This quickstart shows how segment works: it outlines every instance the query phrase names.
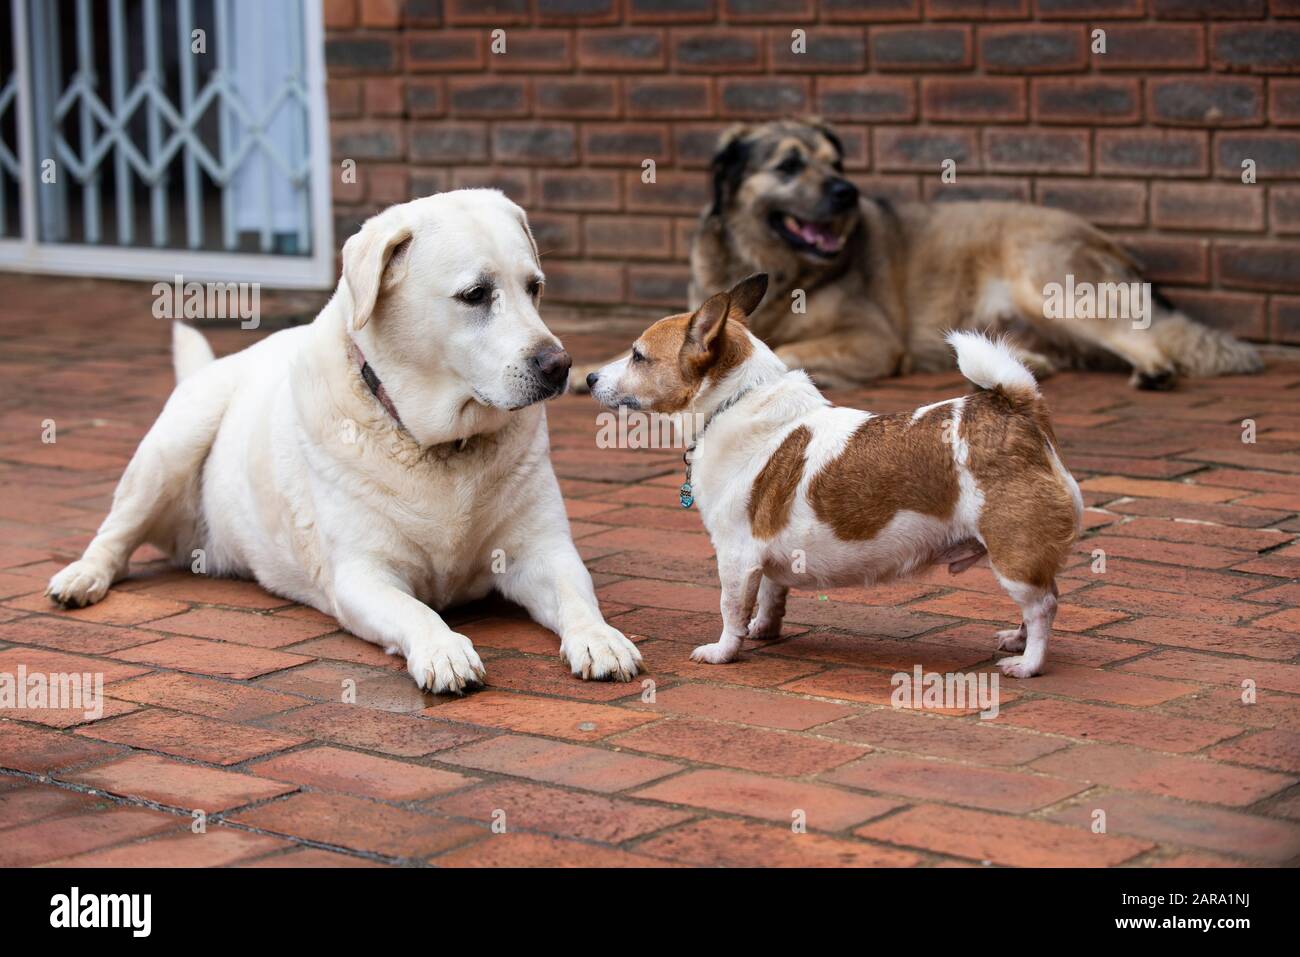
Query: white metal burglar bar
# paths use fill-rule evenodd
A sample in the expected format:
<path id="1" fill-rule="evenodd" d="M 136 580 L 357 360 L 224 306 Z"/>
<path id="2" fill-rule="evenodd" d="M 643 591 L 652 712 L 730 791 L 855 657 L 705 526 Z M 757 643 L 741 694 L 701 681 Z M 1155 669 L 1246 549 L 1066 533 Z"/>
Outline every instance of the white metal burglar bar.
<path id="1" fill-rule="evenodd" d="M 0 265 L 2 269 L 157 279 L 183 274 L 187 279 L 260 282 L 272 286 L 327 287 L 334 276 L 321 4 L 308 0 L 0 0 Z"/>

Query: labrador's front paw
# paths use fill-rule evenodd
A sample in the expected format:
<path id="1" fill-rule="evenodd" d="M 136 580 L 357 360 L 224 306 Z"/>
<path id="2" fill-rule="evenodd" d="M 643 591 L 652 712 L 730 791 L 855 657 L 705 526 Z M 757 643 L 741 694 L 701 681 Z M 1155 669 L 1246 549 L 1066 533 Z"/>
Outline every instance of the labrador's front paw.
<path id="1" fill-rule="evenodd" d="M 96 603 L 105 596 L 114 578 L 112 570 L 94 562 L 83 559 L 70 564 L 52 577 L 45 594 L 63 607 L 79 608 Z"/>
<path id="2" fill-rule="evenodd" d="M 629 681 L 641 670 L 642 658 L 636 646 L 618 630 L 605 624 L 568 633 L 563 637 L 560 651 L 562 659 L 570 666 L 573 674 L 584 679 Z"/>
<path id="3" fill-rule="evenodd" d="M 420 688 L 437 694 L 446 693 L 464 694 L 465 689 L 481 685 L 485 679 L 485 669 L 470 640 L 463 635 L 451 633 L 445 636 L 426 638 L 414 642 L 406 658 L 408 670 Z"/>

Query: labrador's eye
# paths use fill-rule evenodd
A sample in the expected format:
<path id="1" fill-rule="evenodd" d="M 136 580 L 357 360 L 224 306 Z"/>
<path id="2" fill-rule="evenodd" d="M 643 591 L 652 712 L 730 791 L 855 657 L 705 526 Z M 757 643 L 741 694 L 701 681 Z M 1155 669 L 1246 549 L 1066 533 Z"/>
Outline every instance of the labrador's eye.
<path id="1" fill-rule="evenodd" d="M 530 297 L 535 298 L 541 295 L 543 287 L 541 280 L 533 279 L 535 280 L 530 281 L 527 287 L 527 291 Z"/>
<path id="2" fill-rule="evenodd" d="M 634 348 L 631 353 L 631 361 L 634 363 L 641 363 L 647 361 L 645 356 L 638 348 Z"/>
<path id="3" fill-rule="evenodd" d="M 475 305 L 480 304 L 487 298 L 487 287 L 481 284 L 479 284 L 461 292 L 456 296 L 459 300 L 467 304 Z"/>

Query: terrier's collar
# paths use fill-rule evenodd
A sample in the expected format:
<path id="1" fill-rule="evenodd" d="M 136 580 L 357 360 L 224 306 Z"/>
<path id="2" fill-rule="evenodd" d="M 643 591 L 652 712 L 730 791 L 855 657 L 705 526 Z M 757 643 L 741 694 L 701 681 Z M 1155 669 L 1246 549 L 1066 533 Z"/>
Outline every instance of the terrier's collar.
<path id="1" fill-rule="evenodd" d="M 403 428 L 401 419 L 392 401 L 378 376 L 368 362 L 360 349 L 353 340 L 349 340 L 349 351 L 353 364 L 359 367 L 360 375 L 371 392 L 397 424 Z"/>
<path id="2" fill-rule="evenodd" d="M 730 397 L 717 407 L 709 416 L 683 455 L 683 460 L 685 464 L 685 480 L 679 491 L 680 504 L 684 508 L 690 508 L 694 502 L 692 482 L 692 468 L 691 457 L 701 439 L 716 417 L 732 407 L 747 395 L 752 390 L 753 386 L 747 386 Z"/>
<path id="3" fill-rule="evenodd" d="M 691 443 L 688 451 L 693 451 L 696 446 L 715 419 L 722 413 L 726 411 L 743 399 L 753 390 L 754 386 L 746 386 L 738 391 L 723 402 L 707 417 L 704 424 Z"/>

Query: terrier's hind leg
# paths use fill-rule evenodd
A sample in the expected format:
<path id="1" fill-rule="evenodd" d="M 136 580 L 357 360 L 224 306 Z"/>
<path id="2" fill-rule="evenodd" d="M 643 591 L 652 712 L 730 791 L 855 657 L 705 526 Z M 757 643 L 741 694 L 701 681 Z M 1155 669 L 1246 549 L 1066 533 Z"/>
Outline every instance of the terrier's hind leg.
<path id="1" fill-rule="evenodd" d="M 748 626 L 748 637 L 752 640 L 770 640 L 779 637 L 786 608 L 786 601 L 789 589 L 764 576 L 759 586 L 755 613 Z"/>
<path id="2" fill-rule="evenodd" d="M 997 650 L 1007 651 L 1013 653 L 1018 653 L 1023 651 L 1026 645 L 1026 627 L 1023 621 L 1019 627 L 1012 629 L 1000 630 L 995 634 L 998 639 Z"/>
<path id="3" fill-rule="evenodd" d="M 1024 632 L 1024 645 L 1022 654 L 1002 659 L 997 663 L 1005 675 L 1021 678 L 1031 677 L 1040 673 L 1045 663 L 1052 626 L 1057 608 L 1057 601 L 1054 587 L 1045 588 L 1018 582 L 1003 580 L 1002 585 L 1022 609 L 1023 623 L 1020 630 Z M 1004 650 L 1016 650 L 1008 644 Z M 1000 633 L 1000 638 L 1007 633 Z"/>

